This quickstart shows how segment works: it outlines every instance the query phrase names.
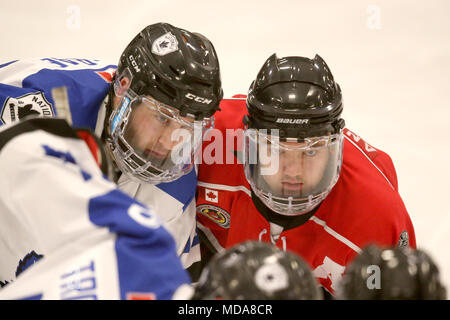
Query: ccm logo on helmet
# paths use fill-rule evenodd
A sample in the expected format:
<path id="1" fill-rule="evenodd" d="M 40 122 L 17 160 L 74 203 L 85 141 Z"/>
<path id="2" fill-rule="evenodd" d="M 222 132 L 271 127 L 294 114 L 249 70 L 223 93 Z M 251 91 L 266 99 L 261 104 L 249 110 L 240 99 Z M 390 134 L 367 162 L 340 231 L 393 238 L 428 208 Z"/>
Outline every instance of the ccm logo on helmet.
<path id="1" fill-rule="evenodd" d="M 208 99 L 201 97 L 195 95 L 190 93 L 188 93 L 184 96 L 187 98 L 195 101 L 198 102 L 206 104 L 209 104 L 213 101 L 210 99 Z"/>
<path id="2" fill-rule="evenodd" d="M 309 119 L 292 119 L 282 118 L 278 118 L 276 121 L 276 123 L 280 123 L 295 124 L 305 124 L 309 123 Z"/>
<path id="3" fill-rule="evenodd" d="M 130 60 L 133 67 L 136 71 L 136 72 L 140 72 L 141 71 L 137 63 L 132 55 L 129 56 L 129 60 Z"/>

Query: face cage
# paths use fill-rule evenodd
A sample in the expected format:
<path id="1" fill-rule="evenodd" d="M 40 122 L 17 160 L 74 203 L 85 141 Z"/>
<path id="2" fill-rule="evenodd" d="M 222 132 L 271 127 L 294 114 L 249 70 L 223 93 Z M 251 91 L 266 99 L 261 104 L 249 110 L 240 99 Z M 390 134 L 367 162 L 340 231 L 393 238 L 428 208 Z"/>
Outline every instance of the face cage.
<path id="1" fill-rule="evenodd" d="M 308 198 L 299 200 L 294 200 L 292 196 L 285 198 L 273 196 L 270 192 L 265 192 L 257 187 L 252 178 L 251 179 L 250 164 L 247 160 L 244 165 L 244 170 L 246 178 L 255 194 L 268 208 L 277 213 L 286 216 L 296 216 L 308 213 L 320 204 L 325 199 L 339 179 L 343 157 L 343 134 L 341 130 L 339 134 L 338 139 L 340 145 L 338 163 L 336 175 L 326 190 L 316 195 L 309 195 Z M 245 152 L 249 149 L 248 148 L 244 148 Z M 246 161 L 249 157 L 245 156 Z M 300 201 L 302 203 L 294 203 Z"/>
<path id="2" fill-rule="evenodd" d="M 141 157 L 127 141 L 124 137 L 124 133 L 131 113 L 131 106 L 136 98 L 130 100 L 130 97 L 127 93 L 122 99 L 120 106 L 112 112 L 110 119 L 111 134 L 110 149 L 116 163 L 120 170 L 134 180 L 138 182 L 152 183 L 153 184 L 172 182 L 189 173 L 193 167 L 194 161 L 201 149 L 202 136 L 214 126 L 214 118 L 198 121 L 194 121 L 194 142 L 189 163 L 185 162 L 179 164 L 175 164 L 172 168 L 163 170 L 155 166 L 148 160 Z M 207 124 L 210 128 L 205 128 Z M 201 131 L 200 137 L 198 136 Z"/>

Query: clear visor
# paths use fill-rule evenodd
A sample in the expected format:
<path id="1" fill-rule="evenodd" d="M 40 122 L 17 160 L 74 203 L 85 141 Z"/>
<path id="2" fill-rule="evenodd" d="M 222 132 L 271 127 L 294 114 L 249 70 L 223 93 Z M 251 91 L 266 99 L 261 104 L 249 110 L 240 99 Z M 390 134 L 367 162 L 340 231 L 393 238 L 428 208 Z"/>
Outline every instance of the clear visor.
<path id="1" fill-rule="evenodd" d="M 253 130 L 247 130 L 245 137 L 245 158 L 245 169 L 247 178 L 257 196 L 270 208 L 276 212 L 286 215 L 296 215 L 308 212 L 324 199 L 338 179 L 342 160 L 342 134 L 338 134 L 301 140 L 294 138 L 288 138 L 284 141 L 280 141 L 277 135 L 268 135 L 264 132 Z"/>
<path id="2" fill-rule="evenodd" d="M 200 121 L 196 121 L 193 115 L 180 116 L 179 111 L 154 99 L 150 96 L 138 96 L 130 88 L 132 77 L 127 68 L 122 75 L 117 78 L 114 87 L 116 96 L 120 98 L 119 106 L 112 115 L 110 121 L 111 135 L 116 146 L 116 152 L 115 157 L 121 169 L 144 181 L 153 182 L 167 182 L 172 181 L 187 173 L 192 169 L 195 157 L 200 148 L 203 134 L 205 129 L 211 126 L 211 120 L 207 119 Z"/>

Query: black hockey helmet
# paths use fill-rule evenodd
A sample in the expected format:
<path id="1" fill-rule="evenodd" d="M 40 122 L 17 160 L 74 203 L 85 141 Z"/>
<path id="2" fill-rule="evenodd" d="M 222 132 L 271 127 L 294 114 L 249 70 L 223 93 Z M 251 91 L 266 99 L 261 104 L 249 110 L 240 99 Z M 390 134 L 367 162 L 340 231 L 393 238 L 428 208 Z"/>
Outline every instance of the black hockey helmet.
<path id="1" fill-rule="evenodd" d="M 280 138 L 286 137 L 301 138 L 327 135 L 338 133 L 345 125 L 344 120 L 340 118 L 343 108 L 340 86 L 335 82 L 333 76 L 324 60 L 318 54 L 312 59 L 301 57 L 291 57 L 277 58 L 276 54 L 272 54 L 265 62 L 249 89 L 247 100 L 247 105 L 249 116 L 244 119 L 249 128 L 260 129 L 279 129 Z"/>
<path id="2" fill-rule="evenodd" d="M 343 130 L 345 123 L 341 116 L 343 109 L 341 90 L 323 59 L 318 54 L 312 59 L 298 56 L 279 58 L 274 54 L 267 59 L 249 89 L 247 100 L 248 116 L 244 117 L 245 130 L 244 153 L 243 157 L 245 174 L 253 192 L 267 208 L 281 215 L 293 216 L 308 213 L 319 205 L 328 195 L 338 180 L 343 160 Z M 269 147 L 274 151 L 266 152 Z M 267 159 L 269 153 L 271 158 Z"/>
<path id="3" fill-rule="evenodd" d="M 407 247 L 383 248 L 372 245 L 365 248 L 359 256 L 358 255 L 349 266 L 336 292 L 337 299 L 357 300 L 392 300 L 396 299 L 409 300 L 435 300 L 446 299 L 446 288 L 441 284 L 438 267 L 428 254 L 419 249 L 415 250 Z"/>
<path id="4" fill-rule="evenodd" d="M 221 299 L 232 300 L 245 299 L 252 300 L 279 299 L 302 300 L 316 300 L 324 298 L 308 264 L 301 258 L 292 252 L 282 251 L 271 244 L 253 241 L 246 241 L 214 256 L 203 270 L 193 296 L 192 300 L 200 300 Z"/>
<path id="5" fill-rule="evenodd" d="M 149 95 L 158 101 L 175 108 L 179 110 L 181 117 L 191 113 L 197 119 L 209 118 L 218 110 L 220 101 L 223 97 L 218 58 L 213 45 L 210 40 L 198 33 L 193 33 L 173 26 L 167 23 L 156 23 L 146 27 L 134 38 L 122 53 L 118 67 L 117 76 L 127 67 L 132 74 L 133 80 L 130 88 L 138 95 Z"/>
<path id="6" fill-rule="evenodd" d="M 109 99 L 106 108 L 105 129 L 102 136 L 113 159 L 119 170 L 138 182 L 154 183 L 171 182 L 190 172 L 194 166 L 194 160 L 201 147 L 203 133 L 212 128 L 213 122 L 212 116 L 218 108 L 223 95 L 221 84 L 218 58 L 211 42 L 205 36 L 178 28 L 166 23 L 156 23 L 145 28 L 132 40 L 122 53 L 109 94 Z"/>

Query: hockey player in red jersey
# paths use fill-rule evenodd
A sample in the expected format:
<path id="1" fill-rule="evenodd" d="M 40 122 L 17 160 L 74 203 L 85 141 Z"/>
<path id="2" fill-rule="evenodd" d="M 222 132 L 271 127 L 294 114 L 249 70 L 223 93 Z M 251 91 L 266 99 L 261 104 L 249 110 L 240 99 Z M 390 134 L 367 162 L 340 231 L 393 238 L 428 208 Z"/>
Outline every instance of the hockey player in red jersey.
<path id="1" fill-rule="evenodd" d="M 222 100 L 221 111 L 215 113 L 215 130 L 204 145 L 197 189 L 197 216 L 205 260 L 208 252 L 221 251 L 245 240 L 271 242 L 282 249 L 294 251 L 308 262 L 321 285 L 332 294 L 348 263 L 368 244 L 405 246 L 416 247 L 414 229 L 408 213 L 398 192 L 397 177 L 392 161 L 386 153 L 368 144 L 360 137 L 346 128 L 341 115 L 343 108 L 341 91 L 324 60 L 318 54 L 312 59 L 300 57 L 287 57 L 279 59 L 275 54 L 268 58 L 250 87 L 247 98 L 243 96 Z M 222 149 L 217 147 L 221 137 L 225 137 Z"/>

